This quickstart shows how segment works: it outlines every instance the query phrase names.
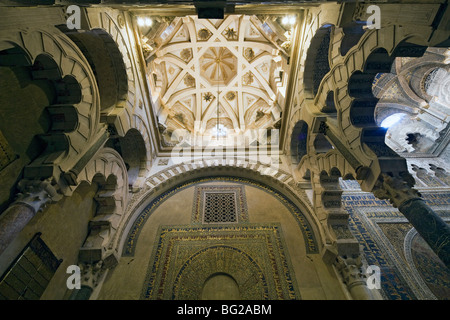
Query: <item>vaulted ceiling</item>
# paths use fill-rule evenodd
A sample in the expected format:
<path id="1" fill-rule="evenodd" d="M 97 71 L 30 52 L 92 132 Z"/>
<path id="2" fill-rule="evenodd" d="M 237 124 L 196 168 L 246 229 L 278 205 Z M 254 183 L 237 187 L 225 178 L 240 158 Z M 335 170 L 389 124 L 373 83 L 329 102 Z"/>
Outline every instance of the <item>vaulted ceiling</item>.
<path id="1" fill-rule="evenodd" d="M 209 141 L 219 138 L 226 140 L 226 144 L 245 146 L 252 141 L 241 138 L 245 136 L 255 136 L 264 129 L 272 129 L 278 126 L 283 109 L 289 66 L 290 39 L 295 24 L 288 26 L 281 24 L 279 16 L 228 15 L 223 19 L 199 19 L 196 15 L 180 17 L 151 17 L 153 26 L 140 28 L 140 32 L 144 43 L 144 54 L 148 68 L 148 78 L 154 103 L 153 108 L 165 143 L 178 142 L 180 134 L 195 137 L 196 145 L 200 140 L 203 146 Z"/>

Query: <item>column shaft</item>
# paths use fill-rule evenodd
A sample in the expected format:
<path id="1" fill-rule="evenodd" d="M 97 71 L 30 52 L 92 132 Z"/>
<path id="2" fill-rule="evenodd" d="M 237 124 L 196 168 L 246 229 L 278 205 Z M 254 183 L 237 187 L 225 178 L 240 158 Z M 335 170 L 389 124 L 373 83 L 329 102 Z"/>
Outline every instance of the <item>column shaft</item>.
<path id="1" fill-rule="evenodd" d="M 93 290 L 91 287 L 87 286 L 81 286 L 81 288 L 79 289 L 74 291 L 70 297 L 69 300 L 89 300 L 89 299 L 92 294 Z"/>
<path id="2" fill-rule="evenodd" d="M 351 296 L 356 300 L 375 300 L 375 298 L 371 291 L 367 286 L 366 283 L 360 283 L 352 286 L 348 286 Z"/>
<path id="3" fill-rule="evenodd" d="M 34 216 L 36 212 L 32 207 L 22 203 L 14 203 L 3 212 L 0 216 L 0 255 L 5 250 L 12 241 L 20 232 Z"/>
<path id="4" fill-rule="evenodd" d="M 450 267 L 450 226 L 440 217 L 421 199 L 416 198 L 408 201 L 403 204 L 398 208 L 422 237 L 449 269 Z"/>

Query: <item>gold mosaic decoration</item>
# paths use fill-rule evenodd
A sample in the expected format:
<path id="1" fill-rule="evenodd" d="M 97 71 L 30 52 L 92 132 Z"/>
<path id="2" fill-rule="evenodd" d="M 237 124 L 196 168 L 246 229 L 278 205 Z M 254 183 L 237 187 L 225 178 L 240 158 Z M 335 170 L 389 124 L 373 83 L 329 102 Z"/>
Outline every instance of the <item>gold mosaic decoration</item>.
<path id="1" fill-rule="evenodd" d="M 301 299 L 289 257 L 287 253 L 281 232 L 281 226 L 277 224 L 250 224 L 229 226 L 162 226 L 156 240 L 156 245 L 152 254 L 147 275 L 144 283 L 141 299 L 172 300 L 198 300 L 201 296 L 204 283 L 211 276 L 215 274 L 227 274 L 235 280 L 239 288 L 240 298 L 244 300 L 268 300 L 279 299 L 284 300 Z"/>

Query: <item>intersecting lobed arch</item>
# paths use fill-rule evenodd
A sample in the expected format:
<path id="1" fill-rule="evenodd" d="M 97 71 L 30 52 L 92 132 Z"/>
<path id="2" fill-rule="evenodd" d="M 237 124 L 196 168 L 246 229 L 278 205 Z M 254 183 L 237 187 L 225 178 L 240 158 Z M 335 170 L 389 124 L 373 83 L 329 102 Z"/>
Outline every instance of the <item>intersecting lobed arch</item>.
<path id="1" fill-rule="evenodd" d="M 339 119 L 344 120 L 335 127 L 335 123 L 331 120 L 329 123 L 344 141 L 344 145 L 348 145 L 348 152 L 353 154 L 350 157 L 355 170 L 361 167 L 365 171 L 358 176 L 365 177 L 361 182 L 363 190 L 370 191 L 381 171 L 386 170 L 394 174 L 401 172 L 406 172 L 405 162 L 384 143 L 386 130 L 379 127 L 375 120 L 375 110 L 378 100 L 374 95 L 372 89 L 372 84 L 377 74 L 390 72 L 392 63 L 396 57 L 419 57 L 423 55 L 427 47 L 426 42 L 417 34 L 407 35 L 392 27 L 387 27 L 379 30 L 373 30 L 364 33 L 358 45 L 349 50 L 345 57 L 337 61 L 336 65 L 332 66 L 332 70 L 321 83 L 320 97 L 316 100 L 323 104 L 329 90 L 338 87 L 340 93 L 347 91 L 347 95 L 341 95 L 335 101 Z M 394 43 L 380 34 L 394 33 Z M 340 72 L 340 77 L 336 78 Z M 379 161 L 374 161 L 375 157 Z M 396 165 L 392 165 L 395 161 Z"/>
<path id="2" fill-rule="evenodd" d="M 97 234 L 94 228 L 88 238 L 88 242 L 96 243 L 96 247 L 92 246 L 92 250 L 98 250 L 101 242 L 101 251 L 114 250 L 113 238 L 118 231 L 125 217 L 125 209 L 128 202 L 128 177 L 125 163 L 118 152 L 113 149 L 105 147 L 99 150 L 77 177 L 77 186 L 84 182 L 88 182 L 89 184 L 96 183 L 100 186 L 95 199 L 98 205 L 95 215 L 92 220 L 91 225 L 100 225 L 106 227 L 108 231 L 106 235 Z M 90 245 L 87 243 L 82 251 L 86 252 L 90 250 Z M 73 191 L 77 187 L 72 187 Z"/>
<path id="3" fill-rule="evenodd" d="M 321 170 L 319 176 L 319 180 L 322 185 L 326 185 L 329 184 L 335 187 L 332 187 L 337 189 L 336 190 L 336 191 L 340 190 L 337 187 L 339 178 L 342 177 L 341 173 L 338 168 L 333 166 L 327 170 Z"/>
<path id="4" fill-rule="evenodd" d="M 8 41 L 2 41 L 0 44 L 0 64 L 3 66 L 31 66 L 32 62 L 32 58 L 26 50 L 18 45 L 12 42 Z"/>
<path id="5" fill-rule="evenodd" d="M 47 178 L 56 174 L 55 169 L 58 165 L 62 170 L 67 170 L 81 154 L 93 135 L 96 128 L 99 114 L 97 109 L 96 86 L 92 72 L 81 54 L 68 39 L 61 35 L 51 35 L 43 31 L 35 30 L 28 33 L 19 32 L 10 34 L 8 39 L 4 40 L 2 47 L 7 47 L 2 52 L 2 65 L 13 67 L 17 66 L 28 67 L 33 83 L 41 86 L 46 83 L 51 95 L 45 114 L 49 124 L 46 132 L 37 134 L 45 144 L 40 155 L 25 168 L 25 177 L 29 179 L 42 178 Z"/>
<path id="6" fill-rule="evenodd" d="M 105 146 L 115 149 L 121 156 L 127 169 L 129 189 L 143 185 L 141 180 L 145 178 L 147 171 L 147 163 L 148 159 L 147 148 L 149 148 L 141 133 L 136 129 L 132 128 L 122 137 L 111 138 L 106 142 Z"/>
<path id="7" fill-rule="evenodd" d="M 311 40 L 307 53 L 305 61 L 304 78 L 304 90 L 306 98 L 314 98 L 318 92 L 320 83 L 324 76 L 330 71 L 329 54 L 330 41 L 332 26 L 327 24 L 319 28 Z"/>
<path id="8" fill-rule="evenodd" d="M 128 192 L 128 177 L 125 163 L 119 153 L 113 149 L 105 147 L 98 151 L 94 157 L 89 162 L 83 170 L 79 174 L 77 178 L 78 182 L 87 181 L 88 183 L 92 183 L 95 175 L 99 174 L 107 179 L 111 175 L 115 176 L 116 182 L 116 191 L 119 196 L 118 200 L 118 204 L 121 209 L 117 212 L 122 212 L 127 202 Z"/>
<path id="9" fill-rule="evenodd" d="M 84 152 L 86 146 L 90 144 L 98 129 L 100 112 L 98 91 L 94 74 L 83 54 L 73 42 L 55 28 L 53 33 L 36 29 L 25 32 L 19 31 L 3 35 L 2 41 L 13 43 L 27 53 L 31 63 L 36 65 L 33 76 L 38 79 L 47 79 L 54 82 L 58 98 L 53 106 L 70 105 L 75 109 L 78 119 L 65 127 L 63 134 L 54 132 L 46 138 L 52 142 L 43 155 L 29 166 L 26 173 L 28 178 L 46 178 L 53 175 L 55 166 L 59 166 L 62 171 L 68 171 Z M 65 114 L 73 119 L 76 113 L 72 110 Z M 54 120 L 62 120 L 63 117 L 54 115 Z M 52 108 L 52 111 L 65 111 L 62 109 Z"/>
<path id="10" fill-rule="evenodd" d="M 152 157 L 152 143 L 148 126 L 136 111 L 136 98 L 135 72 L 132 63 L 132 55 L 128 41 L 124 35 L 125 30 L 123 25 L 117 23 L 116 19 L 112 18 L 108 12 L 99 12 L 91 11 L 93 23 L 90 30 L 74 31 L 61 28 L 76 44 L 85 55 L 95 73 L 100 95 L 102 121 L 108 120 L 109 125 L 116 135 L 124 141 L 129 140 L 132 135 L 137 139 L 135 143 L 141 146 L 131 153 L 140 153 L 136 160 L 127 157 L 130 173 L 130 187 L 138 188 L 142 185 L 143 179 L 151 165 Z"/>
<path id="11" fill-rule="evenodd" d="M 322 172 L 332 176 L 332 168 L 338 169 L 344 179 L 349 179 L 354 180 L 357 175 L 355 170 L 347 160 L 342 155 L 338 150 L 330 147 L 328 140 L 326 142 L 322 140 L 326 137 L 319 134 L 317 134 L 314 144 L 320 146 L 324 145 L 323 149 L 319 149 L 314 156 L 310 155 L 305 156 L 300 164 L 298 170 L 300 176 L 310 177 L 311 173 L 317 175 Z"/>
<path id="12" fill-rule="evenodd" d="M 141 167 L 139 178 L 135 180 L 134 187 L 141 187 L 143 182 L 144 181 L 140 178 L 145 176 L 151 166 L 153 158 L 153 142 L 152 142 L 150 130 L 146 122 L 142 118 L 139 114 L 134 114 L 128 117 L 131 118 L 125 123 L 121 122 L 121 129 L 119 133 L 118 131 L 118 136 L 123 137 L 131 130 L 135 130 L 139 132 L 139 134 L 143 141 L 145 146 L 145 156 L 140 155 Z M 143 168 L 145 163 L 145 173 Z M 126 111 L 124 114 L 128 114 Z"/>
<path id="13" fill-rule="evenodd" d="M 90 23 L 89 30 L 86 31 L 101 39 L 108 53 L 108 58 L 113 64 L 109 71 L 114 70 L 110 74 L 115 77 L 115 83 L 118 85 L 117 92 L 113 92 L 113 96 L 116 100 L 116 108 L 105 103 L 102 106 L 102 115 L 107 115 L 102 117 L 102 121 L 107 120 L 109 126 L 120 136 L 124 136 L 132 127 L 139 131 L 146 141 L 150 131 L 146 124 L 141 119 L 139 113 L 144 102 L 137 98 L 139 95 L 139 86 L 137 86 L 136 65 L 133 65 L 133 41 L 129 38 L 127 33 L 129 29 L 122 13 L 117 14 L 110 10 L 97 9 L 91 8 L 87 13 Z M 146 158 L 148 165 L 151 161 L 151 156 Z M 152 150 L 147 150 L 149 156 Z M 147 168 L 151 168 L 149 164 Z"/>
<path id="14" fill-rule="evenodd" d="M 127 72 L 122 55 L 116 43 L 109 33 L 102 29 L 98 28 L 81 32 L 64 30 L 66 35 L 77 45 L 86 57 L 95 75 L 99 89 L 101 106 L 102 113 L 109 113 L 117 104 L 124 104 L 127 99 L 128 89 Z"/>
<path id="15" fill-rule="evenodd" d="M 292 131 L 290 146 L 290 153 L 293 164 L 298 164 L 301 160 L 307 153 L 308 133 L 308 124 L 304 121 L 300 119 L 295 125 Z"/>
<path id="16" fill-rule="evenodd" d="M 127 87 L 128 91 L 127 96 L 126 107 L 133 108 L 135 104 L 136 82 L 135 84 L 136 78 L 135 69 L 132 62 L 133 60 L 133 55 L 131 51 L 132 45 L 127 38 L 127 32 L 126 23 L 124 23 L 123 15 L 119 14 L 118 16 L 114 17 L 111 12 L 100 10 L 92 10 L 88 12 L 92 30 L 102 30 L 108 34 L 107 38 L 114 41 L 114 47 L 117 48 L 121 55 L 121 59 L 124 65 L 126 72 Z M 118 56 L 115 52 L 115 56 L 118 57 Z"/>
<path id="17" fill-rule="evenodd" d="M 31 69 L 31 73 L 34 80 L 43 80 L 49 82 L 54 90 L 54 98 L 46 109 L 51 121 L 51 126 L 47 134 L 40 137 L 49 144 L 52 144 L 52 151 L 57 150 L 55 145 L 66 139 L 64 134 L 76 130 L 79 123 L 79 119 L 77 111 L 74 106 L 82 101 L 82 95 L 80 85 L 72 75 L 66 75 L 63 79 L 56 63 L 50 55 L 46 54 L 38 54 Z M 64 150 L 68 149 L 68 145 L 65 144 L 58 146 Z"/>
<path id="18" fill-rule="evenodd" d="M 54 128 L 48 107 L 56 101 L 56 93 L 55 82 L 46 78 L 35 79 L 39 72 L 46 72 L 43 68 L 55 68 L 54 79 L 60 79 L 60 73 L 55 67 L 56 63 L 49 57 L 42 55 L 38 56 L 33 63 L 32 58 L 22 47 L 10 42 L 0 42 L 0 65 L 1 73 L 0 84 L 2 92 L 0 98 L 1 110 L 1 133 L 2 139 L 0 149 L 0 170 L 3 174 L 2 181 L 4 188 L 1 188 L 0 195 L 1 211 L 12 201 L 15 190 L 15 186 L 23 176 L 23 168 L 43 155 L 43 150 L 47 148 L 47 143 L 39 137 L 49 135 Z"/>
<path id="19" fill-rule="evenodd" d="M 390 71 L 394 60 L 397 55 L 403 56 L 404 53 L 415 56 L 421 56 L 425 51 L 426 47 L 417 47 L 404 41 L 398 45 L 390 56 L 386 49 L 382 47 L 377 48 L 373 50 L 366 60 L 362 71 L 355 71 L 351 76 L 348 83 L 348 93 L 353 99 L 350 109 L 350 120 L 353 126 L 358 128 L 362 128 L 361 141 L 371 149 L 378 157 L 383 156 L 388 156 L 394 158 L 399 156 L 389 148 L 385 143 L 386 128 L 380 128 L 376 121 L 376 109 L 379 99 L 375 97 L 372 90 L 372 86 L 375 76 L 380 73 L 386 73 Z"/>
<path id="20" fill-rule="evenodd" d="M 13 69 L 17 67 L 24 67 L 30 73 L 32 84 L 44 90 L 50 102 L 46 108 L 50 124 L 48 131 L 54 135 L 72 132 L 78 127 L 78 115 L 76 110 L 73 105 L 80 103 L 82 99 L 81 89 L 80 85 L 75 78 L 71 75 L 62 76 L 59 68 L 52 56 L 46 53 L 42 53 L 35 57 L 33 64 L 25 51 L 19 47 L 13 45 L 11 49 L 6 49 L 0 52 L 2 59 L 0 66 L 7 66 Z M 41 137 L 45 140 L 49 135 Z"/>
<path id="21" fill-rule="evenodd" d="M 348 23 L 342 27 L 344 33 L 344 37 L 342 38 L 341 43 L 339 50 L 341 55 L 344 56 L 346 55 L 348 51 L 356 45 L 364 34 L 366 30 L 364 27 L 367 23 L 364 21 L 353 21 Z"/>

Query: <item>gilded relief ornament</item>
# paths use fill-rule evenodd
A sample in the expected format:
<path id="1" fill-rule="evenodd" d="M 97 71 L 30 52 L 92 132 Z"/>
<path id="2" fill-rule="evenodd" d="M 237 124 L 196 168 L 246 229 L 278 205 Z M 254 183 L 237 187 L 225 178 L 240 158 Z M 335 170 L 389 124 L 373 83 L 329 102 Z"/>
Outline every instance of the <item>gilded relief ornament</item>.
<path id="1" fill-rule="evenodd" d="M 185 124 L 185 119 L 183 114 L 182 113 L 178 113 L 174 115 L 174 118 L 183 124 Z"/>
<path id="2" fill-rule="evenodd" d="M 120 13 L 117 17 L 117 21 L 120 28 L 123 28 L 125 26 L 125 22 L 123 17 Z"/>
<path id="3" fill-rule="evenodd" d="M 235 93 L 232 91 L 231 91 L 227 93 L 226 96 L 227 100 L 231 101 L 235 99 Z"/>
<path id="4" fill-rule="evenodd" d="M 204 94 L 203 99 L 207 102 L 211 101 L 212 98 L 212 94 L 209 92 L 208 92 Z"/>
<path id="5" fill-rule="evenodd" d="M 195 86 L 195 79 L 192 75 L 188 74 L 184 77 L 184 83 L 187 87 L 191 87 Z"/>
<path id="6" fill-rule="evenodd" d="M 255 122 L 257 122 L 265 115 L 263 111 L 259 110 L 256 112 Z"/>
<path id="7" fill-rule="evenodd" d="M 246 48 L 244 51 L 244 57 L 249 61 L 251 61 L 255 56 L 255 54 L 252 48 Z"/>
<path id="8" fill-rule="evenodd" d="M 191 49 L 188 49 L 186 48 L 182 50 L 180 54 L 180 57 L 186 62 L 190 61 L 192 57 L 192 53 Z"/>
<path id="9" fill-rule="evenodd" d="M 210 36 L 211 34 L 209 30 L 205 28 L 198 30 L 198 39 L 201 40 L 207 40 Z"/>
<path id="10" fill-rule="evenodd" d="M 251 72 L 247 72 L 243 77 L 243 81 L 244 85 L 250 85 L 253 81 L 253 74 Z"/>
<path id="11" fill-rule="evenodd" d="M 225 31 L 225 36 L 227 39 L 228 40 L 233 40 L 237 39 L 237 32 L 233 29 L 235 28 L 227 28 Z"/>

